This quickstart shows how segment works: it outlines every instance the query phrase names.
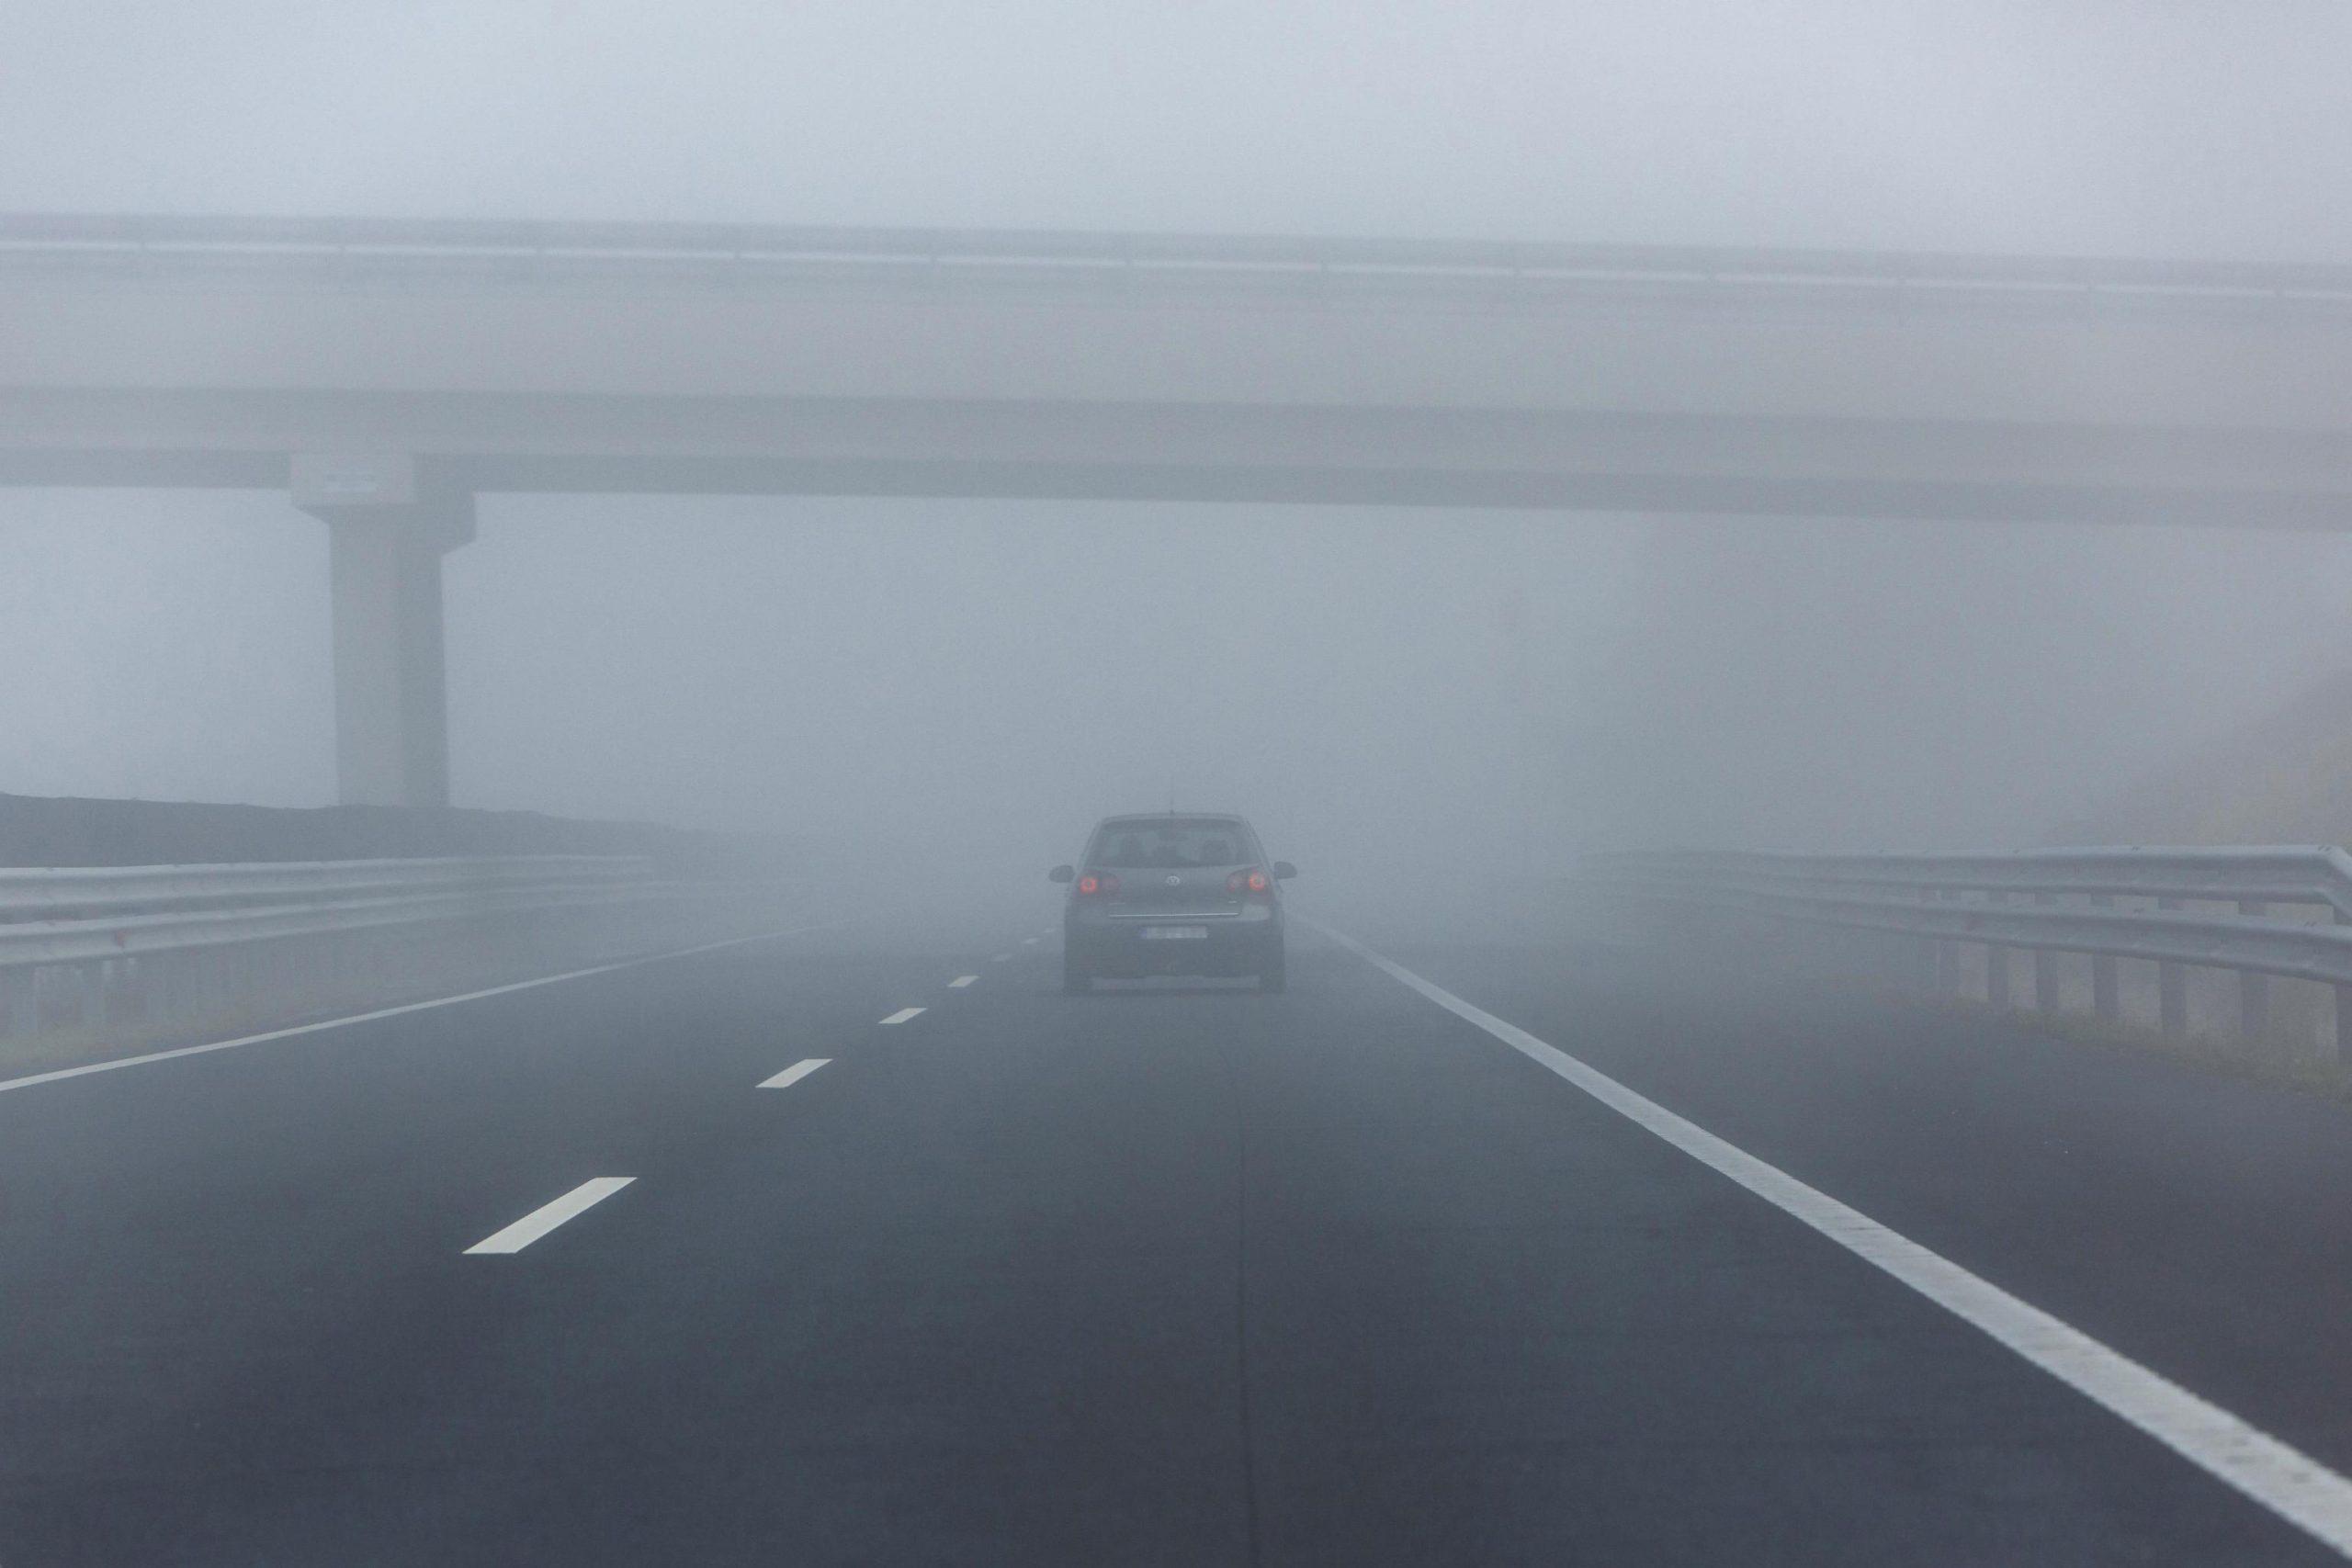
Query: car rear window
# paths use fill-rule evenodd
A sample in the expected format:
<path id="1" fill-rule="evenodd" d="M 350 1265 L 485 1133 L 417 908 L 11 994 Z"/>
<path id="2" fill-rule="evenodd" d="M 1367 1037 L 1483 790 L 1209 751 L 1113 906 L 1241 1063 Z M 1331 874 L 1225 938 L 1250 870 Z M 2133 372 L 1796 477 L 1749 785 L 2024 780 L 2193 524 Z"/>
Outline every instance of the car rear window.
<path id="1" fill-rule="evenodd" d="M 1091 864 L 1112 868 L 1172 868 L 1239 865 L 1254 860 L 1254 849 L 1247 827 L 1236 819 L 1179 818 L 1112 822 L 1099 829 L 1088 860 Z"/>

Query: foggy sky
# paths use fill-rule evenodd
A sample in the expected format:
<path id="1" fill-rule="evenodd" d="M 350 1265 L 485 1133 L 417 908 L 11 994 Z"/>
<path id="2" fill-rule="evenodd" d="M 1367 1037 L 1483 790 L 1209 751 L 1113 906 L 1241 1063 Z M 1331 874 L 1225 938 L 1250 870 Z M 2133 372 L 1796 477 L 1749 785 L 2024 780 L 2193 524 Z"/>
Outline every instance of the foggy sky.
<path id="1" fill-rule="evenodd" d="M 1187 229 L 2338 258 L 2352 254 L 2352 118 L 2343 107 L 2352 11 L 2329 0 L 1645 0 L 1577 5 L 1549 1 L 995 0 L 985 6 L 857 0 L 650 5 L 604 0 L 5 1 L 0 16 L 0 208 Z"/>
<path id="2" fill-rule="evenodd" d="M 447 569 L 454 781 L 459 803 L 797 830 L 831 842 L 1065 857 L 1092 816 L 1167 802 L 1251 811 L 1281 855 L 1541 866 L 1595 841 L 1932 849 L 2030 842 L 2119 786 L 2352 663 L 2352 551 L 2333 536 L 1290 508 L 498 496 Z M 2336 6 L 1990 5 L 840 6 L 359 5 L 0 5 L 0 209 L 626 218 L 1334 232 L 2352 259 L 2352 118 L 2341 89 L 2352 24 Z M 312 803 L 333 796 L 323 532 L 276 495 L 0 492 L 0 790 Z"/>

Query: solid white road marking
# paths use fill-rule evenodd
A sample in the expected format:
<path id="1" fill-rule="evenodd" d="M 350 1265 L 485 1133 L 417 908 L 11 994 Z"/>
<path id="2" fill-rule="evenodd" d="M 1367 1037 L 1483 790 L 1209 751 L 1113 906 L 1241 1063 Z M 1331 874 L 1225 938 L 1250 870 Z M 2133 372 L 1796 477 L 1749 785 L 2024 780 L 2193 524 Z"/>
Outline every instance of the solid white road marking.
<path id="1" fill-rule="evenodd" d="M 949 988 L 963 988 L 967 987 L 974 984 L 979 976 L 976 975 L 965 975 L 957 977 L 949 982 Z"/>
<path id="2" fill-rule="evenodd" d="M 805 1059 L 763 1081 L 757 1087 L 763 1089 L 781 1089 L 788 1087 L 830 1063 L 830 1059 Z"/>
<path id="3" fill-rule="evenodd" d="M 721 941 L 511 983 L 442 998 L 427 999 L 227 1040 L 107 1060 L 0 1081 L 0 1092 L 139 1066 L 218 1052 L 527 990 L 567 981 L 839 926 L 863 917 L 855 917 Z"/>
<path id="4" fill-rule="evenodd" d="M 514 1254 L 630 1184 L 635 1179 L 624 1177 L 594 1178 L 465 1250 L 466 1255 Z"/>
<path id="5" fill-rule="evenodd" d="M 903 1008 L 878 1021 L 884 1025 L 893 1025 L 902 1023 L 919 1015 L 927 1010 L 922 1007 L 910 1007 Z"/>
<path id="6" fill-rule="evenodd" d="M 2342 1554 L 2352 1557 L 2352 1481 L 2229 1413 L 1917 1244 L 1704 1130 L 1518 1027 L 1493 1016 L 1319 922 L 1304 921 L 1425 998 L 1526 1055 L 1592 1097 L 1901 1281 Z"/>

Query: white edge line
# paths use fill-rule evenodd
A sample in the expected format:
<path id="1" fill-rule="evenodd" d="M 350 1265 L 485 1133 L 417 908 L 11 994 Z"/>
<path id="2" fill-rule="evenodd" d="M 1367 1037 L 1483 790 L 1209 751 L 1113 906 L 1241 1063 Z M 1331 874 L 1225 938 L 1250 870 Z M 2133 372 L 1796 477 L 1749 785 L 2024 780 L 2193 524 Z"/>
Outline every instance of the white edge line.
<path id="1" fill-rule="evenodd" d="M 905 1022 L 927 1010 L 924 1007 L 909 1006 L 901 1009 L 878 1021 L 884 1025 L 894 1025 Z"/>
<path id="2" fill-rule="evenodd" d="M 630 1184 L 637 1179 L 627 1177 L 604 1177 L 588 1179 L 560 1197 L 526 1215 L 465 1250 L 465 1255 L 497 1255 L 515 1253 Z"/>
<path id="3" fill-rule="evenodd" d="M 787 1088 L 830 1063 L 830 1058 L 804 1059 L 761 1082 L 757 1087 L 761 1089 L 781 1089 Z"/>
<path id="4" fill-rule="evenodd" d="M 450 996 L 414 1002 L 235 1038 L 52 1070 L 0 1082 L 0 1092 L 119 1069 L 212 1053 L 468 1002 L 682 957 L 763 942 L 845 924 L 863 916 L 854 916 L 844 919 L 768 931 L 537 977 Z"/>
<path id="5" fill-rule="evenodd" d="M 1010 953 L 1004 953 L 994 955 L 990 962 L 997 963 L 1010 962 L 1013 955 Z"/>
<path id="6" fill-rule="evenodd" d="M 1708 1132 L 1516 1026 L 1486 1012 L 1337 931 L 1297 917 L 1405 986 L 1531 1058 L 1583 1091 L 1890 1275 L 2341 1554 L 2352 1558 L 2352 1480 L 1962 1268 Z"/>
<path id="7" fill-rule="evenodd" d="M 966 988 L 973 985 L 978 977 L 977 975 L 966 975 L 958 976 L 948 983 L 950 988 Z"/>
<path id="8" fill-rule="evenodd" d="M 1023 945 L 1033 945 L 1038 943 L 1042 939 L 1036 936 L 1022 938 Z"/>

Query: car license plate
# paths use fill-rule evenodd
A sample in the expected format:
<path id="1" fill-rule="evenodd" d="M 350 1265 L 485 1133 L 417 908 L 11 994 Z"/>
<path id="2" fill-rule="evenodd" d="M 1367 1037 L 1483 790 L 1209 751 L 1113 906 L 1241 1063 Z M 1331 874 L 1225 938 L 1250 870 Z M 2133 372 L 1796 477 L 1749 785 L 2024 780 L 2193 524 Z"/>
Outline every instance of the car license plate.
<path id="1" fill-rule="evenodd" d="M 1204 926 L 1144 926 L 1141 931 L 1141 937 L 1145 940 L 1204 940 L 1208 930 Z"/>

